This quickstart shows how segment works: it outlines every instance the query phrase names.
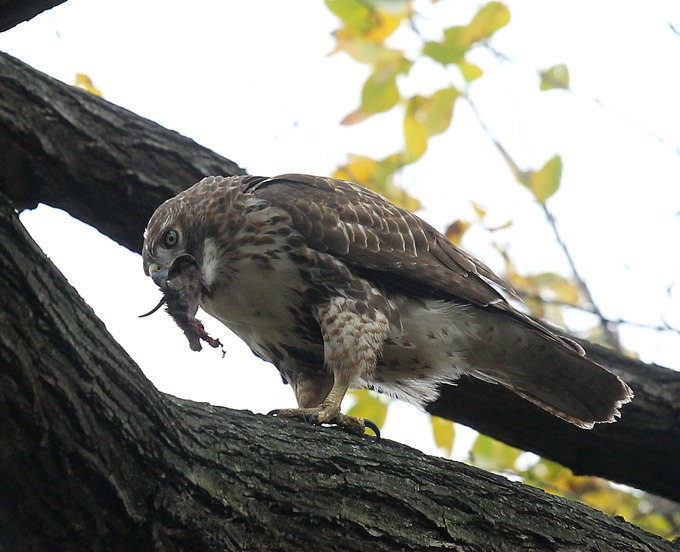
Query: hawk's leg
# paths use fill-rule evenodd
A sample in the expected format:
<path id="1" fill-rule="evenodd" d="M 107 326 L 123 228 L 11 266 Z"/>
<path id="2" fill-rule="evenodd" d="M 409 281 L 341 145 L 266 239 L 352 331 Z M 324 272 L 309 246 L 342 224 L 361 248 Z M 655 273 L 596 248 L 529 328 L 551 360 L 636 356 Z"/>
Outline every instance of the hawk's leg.
<path id="1" fill-rule="evenodd" d="M 372 374 L 389 328 L 386 318 L 376 309 L 370 314 L 356 312 L 355 307 L 357 302 L 343 298 L 336 298 L 327 305 L 319 309 L 318 317 L 324 340 L 324 356 L 326 367 L 332 371 L 332 387 L 319 404 L 318 400 L 320 388 L 313 381 L 300 382 L 296 389 L 299 408 L 274 411 L 277 416 L 299 418 L 316 425 L 332 425 L 354 434 L 363 434 L 367 426 L 379 437 L 379 431 L 375 423 L 364 419 L 349 416 L 340 412 L 342 401 L 349 387 Z"/>

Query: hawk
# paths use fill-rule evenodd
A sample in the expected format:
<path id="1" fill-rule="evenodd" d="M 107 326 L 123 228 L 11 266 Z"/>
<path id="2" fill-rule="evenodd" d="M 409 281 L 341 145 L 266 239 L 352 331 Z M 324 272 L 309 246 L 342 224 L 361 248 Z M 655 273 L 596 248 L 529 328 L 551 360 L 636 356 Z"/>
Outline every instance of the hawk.
<path id="1" fill-rule="evenodd" d="M 441 385 L 451 383 L 464 374 L 503 386 L 557 416 L 580 427 L 591 429 L 596 422 L 614 422 L 620 407 L 632 399 L 631 389 L 617 376 L 585 357 L 584 350 L 576 343 L 554 333 L 512 306 L 502 294 L 513 295 L 509 286 L 481 262 L 459 248 L 423 220 L 368 189 L 348 181 L 298 174 L 288 174 L 271 178 L 258 176 L 208 177 L 159 206 L 148 223 L 143 250 L 144 271 L 163 291 L 162 303 L 186 335 L 193 350 L 201 350 L 201 340 L 218 347 L 195 316 L 199 306 L 243 339 L 255 354 L 275 366 L 294 391 L 299 408 L 276 410 L 277 416 L 302 418 L 314 424 L 335 425 L 354 433 L 363 433 L 370 421 L 347 416 L 339 410 L 348 388 L 367 387 L 422 406 L 436 399 Z"/>

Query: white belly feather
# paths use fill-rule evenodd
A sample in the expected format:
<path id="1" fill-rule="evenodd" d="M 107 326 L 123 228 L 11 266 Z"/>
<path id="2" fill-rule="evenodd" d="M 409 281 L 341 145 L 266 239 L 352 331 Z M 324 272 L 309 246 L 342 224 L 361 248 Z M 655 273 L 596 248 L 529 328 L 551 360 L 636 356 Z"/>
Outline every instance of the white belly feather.
<path id="1" fill-rule="evenodd" d="M 201 306 L 206 312 L 220 321 L 250 346 L 253 351 L 263 358 L 272 361 L 271 354 L 262 345 L 266 340 L 274 338 L 277 342 L 287 345 L 296 346 L 296 321 L 291 309 L 301 306 L 299 290 L 303 289 L 303 283 L 295 266 L 290 263 L 274 261 L 276 270 L 265 268 L 247 258 L 230 265 L 232 277 L 229 284 L 218 287 L 212 295 L 203 298 Z M 216 247 L 207 239 L 204 256 L 204 278 L 208 287 L 212 284 L 217 274 Z"/>
<path id="2" fill-rule="evenodd" d="M 472 308 L 453 303 L 431 299 L 421 300 L 399 295 L 390 299 L 401 320 L 401 328 L 395 327 L 383 347 L 382 354 L 375 371 L 356 382 L 422 406 L 438 397 L 437 387 L 442 383 L 449 383 L 471 370 L 465 359 L 465 351 L 479 337 Z M 245 258 L 232 267 L 234 275 L 229 285 L 219 287 L 210 297 L 204 297 L 202 306 L 206 312 L 218 319 L 249 345 L 256 354 L 272 362 L 271 353 L 263 347 L 264 342 L 273 340 L 279 344 L 303 348 L 309 344 L 301 342 L 295 330 L 297 321 L 291 310 L 303 309 L 301 294 L 305 287 L 295 264 L 274 260 L 275 270 L 264 268 Z M 217 273 L 216 248 L 207 240 L 203 266 L 206 283 L 209 287 Z"/>
<path id="3" fill-rule="evenodd" d="M 421 406 L 437 398 L 439 384 L 452 382 L 472 370 L 466 359 L 466 352 L 478 338 L 478 329 L 472 308 L 454 303 L 432 299 L 420 300 L 400 296 L 393 301 L 400 314 L 403 331 L 401 336 L 396 335 L 385 344 L 375 377 L 370 383 L 376 389 Z"/>

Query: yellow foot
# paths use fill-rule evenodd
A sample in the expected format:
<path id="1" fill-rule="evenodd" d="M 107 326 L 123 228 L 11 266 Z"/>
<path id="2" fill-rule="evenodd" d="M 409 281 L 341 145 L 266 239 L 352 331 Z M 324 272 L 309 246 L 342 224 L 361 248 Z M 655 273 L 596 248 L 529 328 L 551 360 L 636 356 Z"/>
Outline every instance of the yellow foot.
<path id="1" fill-rule="evenodd" d="M 350 433 L 358 435 L 363 435 L 368 427 L 375 435 L 378 441 L 380 440 L 380 431 L 376 424 L 370 420 L 366 419 L 349 416 L 340 412 L 337 408 L 320 405 L 321 406 L 310 408 L 294 408 L 273 410 L 267 414 L 278 417 L 299 419 L 313 425 L 327 425 L 336 427 Z"/>

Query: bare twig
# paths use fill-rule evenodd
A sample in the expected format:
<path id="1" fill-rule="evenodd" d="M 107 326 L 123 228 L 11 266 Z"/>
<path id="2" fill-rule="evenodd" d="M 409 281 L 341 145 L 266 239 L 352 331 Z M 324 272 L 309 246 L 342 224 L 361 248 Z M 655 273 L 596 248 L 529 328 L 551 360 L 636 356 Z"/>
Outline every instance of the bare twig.
<path id="1" fill-rule="evenodd" d="M 599 107 L 610 112 L 628 123 L 632 124 L 642 132 L 662 145 L 672 150 L 674 154 L 680 156 L 680 145 L 671 142 L 659 134 L 651 130 L 639 122 L 595 97 L 591 97 L 590 100 Z M 520 66 L 519 62 L 494 48 L 486 41 L 484 45 L 498 60 Z M 559 87 L 573 95 L 578 95 L 573 89 L 568 86 L 565 87 L 561 81 Z M 530 71 L 535 72 L 540 78 L 544 78 L 543 72 L 531 67 Z M 669 23 L 671 30 L 677 33 L 677 30 Z"/>
<path id="2" fill-rule="evenodd" d="M 552 228 L 554 236 L 564 255 L 569 265 L 573 275 L 589 306 L 591 311 L 599 318 L 607 344 L 616 350 L 622 352 L 618 329 L 604 316 L 595 302 L 589 288 L 581 277 L 571 254 L 558 229 L 554 216 L 545 203 L 538 202 L 545 215 L 549 225 Z"/>
<path id="3" fill-rule="evenodd" d="M 617 330 L 601 312 L 595 303 L 588 287 L 578 271 L 572 256 L 557 227 L 555 218 L 544 202 L 538 202 L 545 215 L 557 242 L 565 257 L 571 269 L 573 276 L 588 304 L 589 309 L 599 318 L 607 344 L 614 349 L 621 352 L 621 345 Z M 522 170 L 502 145 L 493 135 L 483 120 L 474 103 L 469 96 L 465 96 L 471 108 L 481 127 L 487 134 L 509 165 L 516 179 L 520 182 L 526 182 L 529 173 Z"/>
<path id="4" fill-rule="evenodd" d="M 537 301 L 547 305 L 571 309 L 600 317 L 597 313 L 587 306 L 579 305 L 556 299 L 547 299 L 537 293 L 529 293 L 519 289 L 515 289 L 518 296 L 525 301 Z M 663 321 L 659 324 L 650 324 L 628 320 L 621 318 L 612 319 L 604 317 L 604 321 L 610 324 L 618 326 L 623 325 L 658 332 L 666 332 L 680 335 L 680 328 L 676 328 Z"/>

